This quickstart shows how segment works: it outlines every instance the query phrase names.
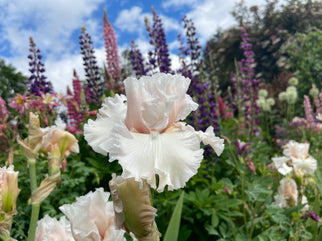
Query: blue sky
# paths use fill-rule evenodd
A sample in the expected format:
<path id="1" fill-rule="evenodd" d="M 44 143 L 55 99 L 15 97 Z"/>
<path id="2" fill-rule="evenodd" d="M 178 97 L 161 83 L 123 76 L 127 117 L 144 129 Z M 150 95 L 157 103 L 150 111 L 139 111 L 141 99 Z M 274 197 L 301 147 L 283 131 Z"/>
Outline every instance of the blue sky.
<path id="1" fill-rule="evenodd" d="M 230 13 L 238 0 L 166 0 L 162 1 L 156 0 L 145 0 L 140 1 L 136 0 L 31 0 L 0 0 L 0 58 L 3 58 L 14 66 L 25 75 L 29 76 L 28 63 L 29 36 L 32 36 L 37 46 L 40 50 L 44 58 L 47 76 L 52 82 L 56 91 L 65 92 L 67 84 L 71 85 L 73 68 L 77 71 L 80 77 L 84 79 L 84 74 L 78 41 L 78 37 L 82 26 L 86 27 L 94 42 L 95 54 L 100 67 L 105 59 L 105 53 L 103 41 L 102 25 L 103 11 L 107 9 L 107 16 L 115 31 L 120 52 L 129 47 L 131 40 L 135 40 L 144 54 L 151 48 L 144 22 L 145 15 L 149 18 L 151 24 L 151 5 L 163 21 L 174 67 L 178 65 L 177 50 L 178 44 L 176 40 L 177 35 L 184 32 L 181 20 L 185 14 L 194 21 L 202 46 L 215 33 L 218 28 L 226 29 L 235 24 Z M 248 6 L 264 4 L 265 0 L 244 0 Z"/>

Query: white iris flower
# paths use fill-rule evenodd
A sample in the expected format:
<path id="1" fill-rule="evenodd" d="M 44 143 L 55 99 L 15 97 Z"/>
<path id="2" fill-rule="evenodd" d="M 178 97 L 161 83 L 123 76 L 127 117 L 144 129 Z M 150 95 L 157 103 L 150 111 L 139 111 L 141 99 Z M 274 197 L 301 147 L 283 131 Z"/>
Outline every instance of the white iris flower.
<path id="1" fill-rule="evenodd" d="M 113 98 L 107 97 L 95 121 L 91 120 L 84 127 L 84 135 L 90 146 L 97 152 L 105 155 L 109 153 L 110 161 L 118 160 L 123 169 L 123 178 L 135 178 L 138 182 L 143 178 L 161 193 L 167 184 L 169 190 L 182 188 L 191 177 L 196 174 L 203 157 L 203 151 L 200 147 L 200 142 L 210 145 L 215 151 L 217 155 L 221 154 L 224 148 L 223 139 L 216 137 L 211 126 L 204 132 L 196 132 L 193 127 L 182 122 L 192 111 L 196 110 L 198 106 L 187 93 L 191 79 L 178 75 L 159 73 L 152 76 L 145 76 L 139 79 L 130 77 L 124 80 L 126 95 L 117 95 Z M 156 174 L 159 178 L 158 188 L 156 182 Z"/>

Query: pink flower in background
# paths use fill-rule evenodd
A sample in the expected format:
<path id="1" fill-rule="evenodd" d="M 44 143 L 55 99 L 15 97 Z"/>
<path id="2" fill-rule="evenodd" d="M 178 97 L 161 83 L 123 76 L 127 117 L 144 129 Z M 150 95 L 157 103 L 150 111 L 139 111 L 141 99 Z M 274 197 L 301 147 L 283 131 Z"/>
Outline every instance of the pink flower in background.
<path id="1" fill-rule="evenodd" d="M 68 218 L 71 224 L 71 230 L 74 237 L 76 241 L 126 241 L 123 235 L 124 235 L 125 231 L 121 230 L 117 230 L 115 227 L 115 216 L 113 206 L 113 202 L 108 201 L 110 195 L 108 192 L 104 192 L 103 188 L 99 188 L 94 192 L 90 192 L 84 196 L 78 197 L 76 202 L 72 204 L 67 204 L 60 207 L 60 209 Z"/>
<path id="2" fill-rule="evenodd" d="M 169 190 L 177 189 L 185 186 L 185 184 L 197 171 L 203 158 L 203 151 L 200 147 L 200 142 L 209 144 L 219 156 L 224 148 L 223 139 L 216 137 L 213 131 L 213 127 L 209 127 L 205 132 L 200 131 L 196 132 L 193 127 L 182 122 L 192 111 L 196 110 L 198 106 L 186 92 L 190 83 L 190 79 L 177 75 L 159 73 L 152 76 L 145 76 L 140 79 L 128 78 L 124 81 L 127 96 L 117 95 L 113 98 L 106 98 L 103 106 L 99 111 L 98 117 L 95 121 L 91 120 L 84 127 L 84 134 L 85 138 L 95 151 L 105 155 L 109 153 L 110 161 L 118 160 L 123 169 L 123 178 L 134 177 L 138 182 L 143 178 L 161 193 L 167 184 Z M 157 188 L 155 175 L 159 175 L 159 185 Z"/>
<path id="3" fill-rule="evenodd" d="M 26 91 L 23 95 L 17 94 L 17 96 L 16 97 L 11 99 L 11 103 L 9 103 L 9 106 L 12 108 L 16 109 L 20 114 L 24 114 L 24 111 L 27 110 L 28 110 L 29 106 L 28 100 L 26 96 Z"/>
<path id="4" fill-rule="evenodd" d="M 70 223 L 64 218 L 66 217 L 61 217 L 59 221 L 57 219 L 49 217 L 48 215 L 44 215 L 46 216 L 37 222 L 36 236 L 35 241 L 74 241 L 70 228 Z"/>

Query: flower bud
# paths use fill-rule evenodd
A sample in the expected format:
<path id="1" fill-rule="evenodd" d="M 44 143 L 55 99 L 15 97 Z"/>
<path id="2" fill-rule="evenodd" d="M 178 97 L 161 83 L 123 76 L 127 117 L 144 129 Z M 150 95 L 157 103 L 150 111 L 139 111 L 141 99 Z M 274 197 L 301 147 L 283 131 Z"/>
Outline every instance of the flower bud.
<path id="1" fill-rule="evenodd" d="M 15 172 L 14 169 L 13 165 L 12 165 L 7 168 L 6 167 L 0 168 L 0 182 L 1 200 L 0 205 L 1 203 L 1 210 L 6 213 L 15 213 L 16 211 L 16 201 L 20 190 L 18 187 L 18 172 Z"/>
<path id="2" fill-rule="evenodd" d="M 149 241 L 159 240 L 160 234 L 156 226 L 154 219 L 156 215 L 157 210 L 151 206 L 150 195 L 150 190 L 148 185 L 146 181 L 138 182 L 133 178 L 125 179 L 119 176 L 117 177 L 113 173 L 112 179 L 109 183 L 110 188 L 114 206 L 114 210 L 116 215 L 116 225 L 120 227 L 123 225 L 128 233 L 132 232 L 138 240 L 151 240 Z"/>

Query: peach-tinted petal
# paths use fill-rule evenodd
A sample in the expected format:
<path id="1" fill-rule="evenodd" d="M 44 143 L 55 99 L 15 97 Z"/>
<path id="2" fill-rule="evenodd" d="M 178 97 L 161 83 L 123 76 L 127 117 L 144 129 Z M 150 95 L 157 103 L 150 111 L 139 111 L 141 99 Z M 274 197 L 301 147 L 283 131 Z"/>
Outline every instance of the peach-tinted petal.
<path id="1" fill-rule="evenodd" d="M 192 111 L 197 109 L 198 105 L 192 101 L 191 97 L 186 94 L 186 92 L 190 83 L 190 80 L 180 75 L 174 75 L 159 73 L 152 76 L 144 76 L 138 80 L 134 78 L 128 78 L 124 81 L 128 103 L 127 113 L 125 123 L 128 129 L 147 134 L 152 130 L 157 130 L 160 132 L 174 123 L 179 120 L 183 120 Z"/>
<path id="2" fill-rule="evenodd" d="M 106 98 L 99 112 L 95 121 L 89 120 L 87 124 L 84 125 L 84 136 L 86 140 L 93 149 L 95 151 L 104 155 L 108 154 L 101 146 L 108 140 L 111 130 L 116 122 L 120 121 L 124 121 L 127 107 L 125 102 L 127 98 L 123 95 L 116 94 L 114 98 L 110 97 Z"/>
<path id="3" fill-rule="evenodd" d="M 37 224 L 36 236 L 35 241 L 74 241 L 74 239 L 72 236 L 69 222 L 64 218 L 66 217 L 61 217 L 59 221 L 57 219 L 49 217 L 48 215 L 45 215 L 45 217 L 38 221 Z"/>
<path id="4" fill-rule="evenodd" d="M 70 221 L 73 235 L 76 241 L 80 240 L 85 241 L 95 241 L 110 240 L 111 237 L 115 237 L 113 229 L 114 229 L 114 213 L 113 206 L 112 202 L 108 202 L 109 194 L 108 192 L 104 192 L 103 188 L 98 188 L 95 192 L 91 192 L 84 196 L 79 197 L 75 203 L 71 204 L 64 205 L 60 207 L 61 211 L 67 216 Z M 125 238 L 121 239 L 116 240 L 125 240 Z M 119 232 L 125 232 L 120 230 Z"/>
<path id="5" fill-rule="evenodd" d="M 284 155 L 288 157 L 293 157 L 299 159 L 306 159 L 308 155 L 309 149 L 309 143 L 299 143 L 294 141 L 290 141 L 284 146 L 283 155 Z"/>

